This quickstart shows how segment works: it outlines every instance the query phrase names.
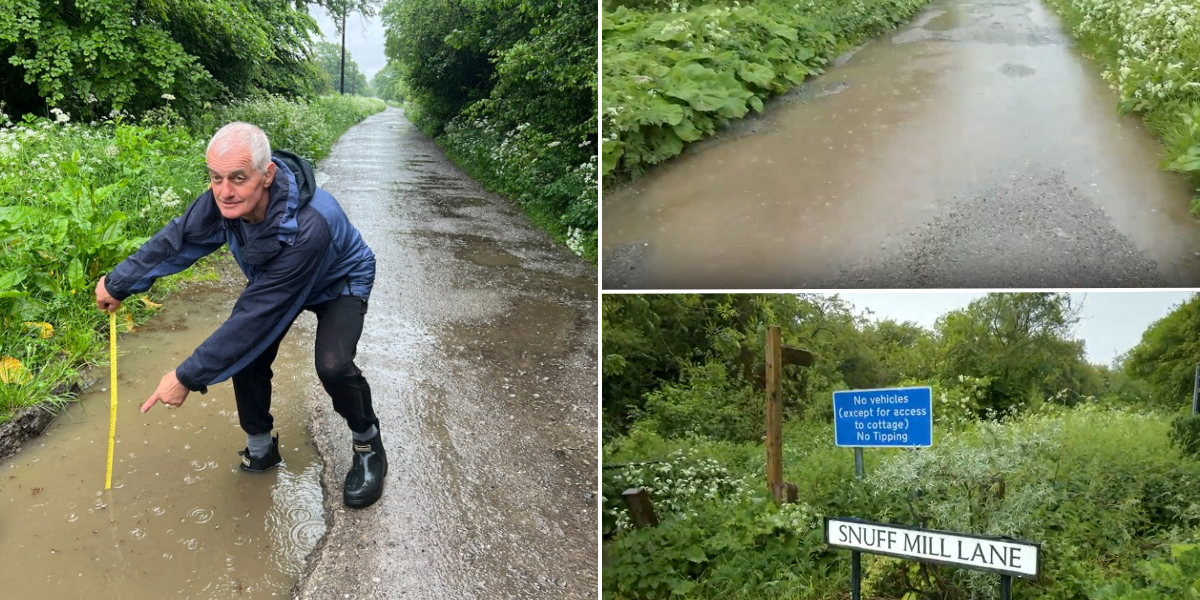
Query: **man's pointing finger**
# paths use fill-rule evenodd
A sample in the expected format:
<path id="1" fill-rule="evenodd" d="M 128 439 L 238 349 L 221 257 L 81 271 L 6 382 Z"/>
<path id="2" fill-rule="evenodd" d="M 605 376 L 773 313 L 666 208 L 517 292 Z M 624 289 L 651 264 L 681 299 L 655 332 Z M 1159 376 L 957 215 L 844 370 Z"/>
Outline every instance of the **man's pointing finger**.
<path id="1" fill-rule="evenodd" d="M 150 397 L 148 401 L 141 406 L 141 412 L 144 413 L 148 411 L 156 402 L 161 401 L 157 393 Z"/>

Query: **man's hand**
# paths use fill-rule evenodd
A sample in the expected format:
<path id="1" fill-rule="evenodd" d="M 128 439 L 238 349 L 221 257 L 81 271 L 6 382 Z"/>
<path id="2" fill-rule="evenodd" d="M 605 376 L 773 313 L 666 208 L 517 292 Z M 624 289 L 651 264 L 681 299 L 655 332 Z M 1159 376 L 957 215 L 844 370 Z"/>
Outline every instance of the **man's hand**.
<path id="1" fill-rule="evenodd" d="M 160 383 L 155 391 L 141 408 L 141 412 L 145 413 L 157 402 L 161 402 L 169 406 L 178 407 L 182 405 L 190 391 L 180 383 L 176 376 L 174 369 L 161 379 Z"/>
<path id="2" fill-rule="evenodd" d="M 105 278 L 103 275 L 98 282 L 95 291 L 97 309 L 108 312 L 114 312 L 119 309 L 122 302 L 109 295 L 105 286 Z"/>

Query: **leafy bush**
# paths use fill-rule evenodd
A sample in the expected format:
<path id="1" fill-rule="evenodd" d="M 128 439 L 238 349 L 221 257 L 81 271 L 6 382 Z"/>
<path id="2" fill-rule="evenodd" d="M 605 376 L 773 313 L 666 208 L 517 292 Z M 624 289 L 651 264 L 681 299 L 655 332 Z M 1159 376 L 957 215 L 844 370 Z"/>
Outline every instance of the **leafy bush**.
<path id="1" fill-rule="evenodd" d="M 603 14 L 603 115 L 606 135 L 602 149 L 602 175 L 638 175 L 648 166 L 678 155 L 686 144 L 710 135 L 727 122 L 743 117 L 751 110 L 762 112 L 764 100 L 803 82 L 808 75 L 820 73 L 824 65 L 841 51 L 868 36 L 903 22 L 928 0 L 860 0 L 851 3 L 826 0 L 812 0 L 799 4 L 783 0 L 703 4 L 691 8 L 686 0 L 680 0 L 658 9 L 620 6 Z"/>
<path id="2" fill-rule="evenodd" d="M 1200 504 L 1193 496 L 1200 479 L 1200 463 L 1185 460 L 1167 444 L 1168 418 L 1163 414 L 1102 407 L 1088 402 L 1071 407 L 1045 403 L 1035 412 L 996 421 L 973 422 L 953 432 L 939 433 L 933 448 L 913 451 L 867 450 L 865 480 L 854 479 L 849 450 L 833 447 L 829 424 L 789 423 L 784 438 L 785 479 L 799 486 L 798 510 L 806 520 L 764 536 L 758 524 L 774 517 L 773 505 L 755 483 L 763 480 L 761 444 L 728 445 L 699 440 L 662 440 L 635 428 L 636 443 L 620 436 L 614 440 L 615 452 L 605 451 L 605 462 L 685 456 L 694 447 L 696 461 L 719 466 L 712 481 L 743 480 L 748 491 L 719 501 L 705 495 L 705 484 L 695 484 L 698 494 L 689 494 L 695 476 L 660 493 L 671 507 L 659 528 L 635 531 L 617 528 L 605 545 L 604 591 L 607 598 L 690 597 L 841 598 L 848 585 L 848 552 L 826 550 L 821 543 L 820 516 L 848 516 L 980 534 L 1007 535 L 1041 543 L 1044 575 L 1036 582 L 1019 582 L 1019 595 L 1057 600 L 1142 596 L 1095 596 L 1109 582 L 1140 580 L 1138 561 L 1164 546 L 1191 538 L 1200 526 Z M 869 556 L 863 561 L 870 592 L 878 597 L 963 600 L 996 597 L 996 576 Z M 667 472 L 677 482 L 689 463 L 674 457 Z M 613 476 L 606 473 L 606 511 L 615 488 Z M 1173 597 L 1176 589 L 1160 582 L 1160 598 Z M 645 465 L 648 477 L 657 465 Z M 738 544 L 724 545 L 732 536 Z"/>
<path id="3" fill-rule="evenodd" d="M 690 506 L 696 503 L 709 501 L 721 503 L 736 502 L 748 496 L 748 485 L 746 479 L 732 476 L 728 468 L 715 459 L 698 457 L 696 449 L 677 449 L 661 461 L 633 463 L 616 470 L 605 470 L 604 476 L 603 503 L 604 531 L 606 535 L 632 528 L 622 493 L 626 490 L 637 487 L 647 490 L 659 519 L 688 518 Z"/>
<path id="4" fill-rule="evenodd" d="M 1184 455 L 1193 456 L 1200 454 L 1200 415 L 1179 415 L 1171 423 L 1170 440 Z"/>
<path id="5" fill-rule="evenodd" d="M 274 149 L 287 149 L 314 162 L 328 156 L 334 142 L 350 127 L 386 107 L 382 100 L 358 96 L 332 94 L 310 100 L 289 100 L 279 96 L 238 102 L 212 109 L 202 117 L 194 118 L 190 127 L 208 137 L 224 124 L 235 121 L 249 122 L 262 128 L 267 135 Z"/>
<path id="6" fill-rule="evenodd" d="M 1200 599 L 1200 589 L 1196 583 L 1200 578 L 1200 545 L 1194 543 L 1171 545 L 1169 550 L 1170 557 L 1157 557 L 1138 563 L 1136 576 L 1129 578 L 1122 578 L 1097 588 L 1090 596 L 1093 600 L 1195 600 Z"/>
<path id="7" fill-rule="evenodd" d="M 1118 110 L 1143 113 L 1148 124 L 1163 140 L 1169 169 L 1189 174 L 1195 186 L 1200 187 L 1200 74 L 1200 8 L 1194 0 L 1049 0 L 1051 4 L 1071 26 L 1072 33 L 1105 69 L 1102 76 L 1119 95 Z M 1200 193 L 1192 203 L 1192 212 L 1200 215 Z"/>
<path id="8" fill-rule="evenodd" d="M 311 35 L 320 33 L 316 21 L 308 14 L 306 2 L 259 2 L 240 0 L 212 0 L 204 2 L 130 2 L 123 0 L 93 0 L 85 2 L 60 2 L 56 0 L 9 0 L 0 13 L 0 80 L 5 81 L 4 96 L 11 114 L 43 113 L 54 106 L 90 120 L 120 109 L 139 115 L 150 109 L 166 105 L 167 96 L 174 97 L 178 111 L 189 116 L 204 113 L 204 104 L 228 98 L 241 99 L 267 93 L 306 95 L 318 73 L 306 57 Z"/>
<path id="9" fill-rule="evenodd" d="M 680 384 L 670 384 L 647 395 L 640 418 L 652 422 L 657 432 L 664 437 L 699 437 L 737 441 L 760 440 L 763 435 L 764 421 L 761 396 L 748 387 L 732 385 L 723 366 L 716 363 L 708 363 L 701 366 L 685 368 Z"/>
<path id="10" fill-rule="evenodd" d="M 781 598 L 810 593 L 815 589 L 828 590 L 829 582 L 815 574 L 824 569 L 823 542 L 814 510 L 802 503 L 777 507 L 765 496 L 751 496 L 736 502 L 696 502 L 685 518 L 664 521 L 657 527 L 631 531 L 619 537 L 605 548 L 604 599 L 728 597 L 734 593 L 751 594 L 757 597 Z"/>

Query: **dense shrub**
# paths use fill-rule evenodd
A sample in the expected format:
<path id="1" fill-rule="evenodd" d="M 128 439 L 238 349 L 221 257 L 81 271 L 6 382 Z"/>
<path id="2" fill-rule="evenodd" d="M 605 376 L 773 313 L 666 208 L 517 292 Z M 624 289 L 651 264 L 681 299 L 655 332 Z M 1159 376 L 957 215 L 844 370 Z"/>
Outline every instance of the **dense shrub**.
<path id="1" fill-rule="evenodd" d="M 205 113 L 204 104 L 258 96 L 265 93 L 305 96 L 320 75 L 306 56 L 312 35 L 320 33 L 316 21 L 308 13 L 309 2 L 262 2 L 254 0 L 210 0 L 203 2 L 131 2 L 124 0 L 98 0 L 70 2 L 55 0 L 7 0 L 0 14 L 0 98 L 9 114 L 41 113 L 56 107 L 91 121 L 118 109 L 136 114 L 168 104 L 164 95 L 173 96 L 176 110 L 189 116 Z"/>
<path id="2" fill-rule="evenodd" d="M 1200 455 L 1200 415 L 1179 415 L 1171 423 L 1170 440 L 1183 453 L 1190 456 Z"/>
<path id="3" fill-rule="evenodd" d="M 853 479 L 850 451 L 833 447 L 831 426 L 820 424 L 791 425 L 784 431 L 785 480 L 798 484 L 800 498 L 797 507 L 777 510 L 761 488 L 763 448 L 760 444 L 730 445 L 691 439 L 649 441 L 644 431 L 636 444 L 616 439 L 617 452 L 605 452 L 605 461 L 666 460 L 662 473 L 677 483 L 663 490 L 662 527 L 638 531 L 612 527 L 613 536 L 605 545 L 604 591 L 607 598 L 683 597 L 710 598 L 734 596 L 808 599 L 842 598 L 848 586 L 848 552 L 826 550 L 821 544 L 821 516 L 848 516 L 980 534 L 1007 535 L 1041 543 L 1044 575 L 1036 582 L 1018 582 L 1020 596 L 1060 599 L 1144 597 L 1100 595 L 1096 590 L 1145 585 L 1140 561 L 1169 545 L 1193 538 L 1200 523 L 1200 506 L 1192 494 L 1200 479 L 1200 464 L 1186 460 L 1167 443 L 1168 416 L 1086 404 L 1068 408 L 1048 403 L 1032 414 L 998 421 L 975 422 L 959 430 L 938 433 L 933 448 L 910 451 L 867 450 L 866 480 Z M 863 564 L 870 593 L 881 597 L 964 600 L 996 597 L 995 576 L 878 557 L 866 557 Z M 712 465 L 716 481 L 741 480 L 746 487 L 721 493 L 683 473 L 694 464 Z M 616 476 L 605 472 L 606 524 L 620 523 L 619 497 L 612 497 Z M 782 514 L 804 515 L 764 535 L 761 526 Z M 657 463 L 643 466 L 641 480 L 654 479 Z M 1169 597 L 1175 583 L 1159 581 L 1163 595 L 1145 598 Z"/>

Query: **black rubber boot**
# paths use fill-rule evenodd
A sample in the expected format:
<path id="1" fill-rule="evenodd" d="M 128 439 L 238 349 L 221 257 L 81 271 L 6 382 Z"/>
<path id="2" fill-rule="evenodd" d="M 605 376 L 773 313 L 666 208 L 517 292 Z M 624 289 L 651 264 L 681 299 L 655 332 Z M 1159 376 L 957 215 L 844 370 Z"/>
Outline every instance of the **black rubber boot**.
<path id="1" fill-rule="evenodd" d="M 271 447 L 267 455 L 261 458 L 252 457 L 249 452 L 248 448 L 238 452 L 241 457 L 240 468 L 245 471 L 252 472 L 260 472 L 265 471 L 281 463 L 282 459 L 279 450 L 278 435 L 274 435 L 272 439 Z"/>
<path id="2" fill-rule="evenodd" d="M 384 479 L 387 472 L 387 461 L 380 434 L 378 432 L 374 437 L 365 442 L 354 441 L 354 451 L 350 469 L 346 477 L 344 488 L 344 504 L 352 508 L 364 508 L 376 502 L 382 495 Z"/>

